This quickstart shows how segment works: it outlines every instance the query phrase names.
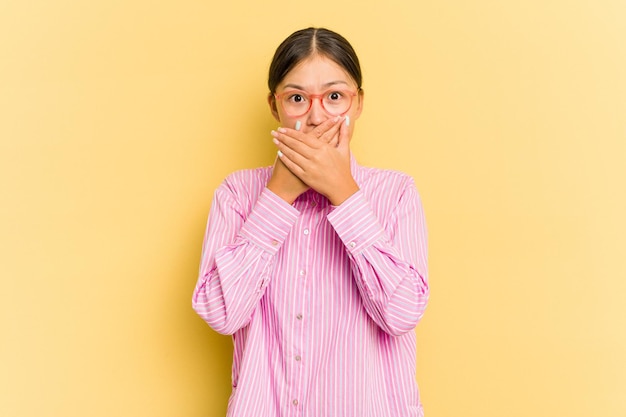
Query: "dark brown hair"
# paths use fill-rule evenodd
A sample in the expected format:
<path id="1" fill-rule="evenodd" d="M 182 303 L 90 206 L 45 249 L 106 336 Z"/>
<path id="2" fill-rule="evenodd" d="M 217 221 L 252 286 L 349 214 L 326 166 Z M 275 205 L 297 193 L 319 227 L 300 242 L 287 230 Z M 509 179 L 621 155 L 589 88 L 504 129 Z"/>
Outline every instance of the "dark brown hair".
<path id="1" fill-rule="evenodd" d="M 316 53 L 329 58 L 343 68 L 355 81 L 360 90 L 362 85 L 362 75 L 358 58 L 350 43 L 342 36 L 337 33 L 327 29 L 310 27 L 295 32 L 285 39 L 276 50 L 269 69 L 268 86 L 272 94 L 276 92 L 276 88 L 294 66 L 304 59 Z"/>

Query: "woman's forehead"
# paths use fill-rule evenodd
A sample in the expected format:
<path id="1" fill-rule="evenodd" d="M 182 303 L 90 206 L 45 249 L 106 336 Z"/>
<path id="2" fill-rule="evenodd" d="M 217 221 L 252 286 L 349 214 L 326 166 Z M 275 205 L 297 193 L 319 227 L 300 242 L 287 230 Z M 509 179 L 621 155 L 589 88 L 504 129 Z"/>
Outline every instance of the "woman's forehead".
<path id="1" fill-rule="evenodd" d="M 305 59 L 300 62 L 290 70 L 279 85 L 280 89 L 288 86 L 295 87 L 306 90 L 313 89 L 317 90 L 328 88 L 334 85 L 347 85 L 351 86 L 355 83 L 347 72 L 338 64 L 332 60 L 326 57 L 318 55 L 314 55 Z"/>

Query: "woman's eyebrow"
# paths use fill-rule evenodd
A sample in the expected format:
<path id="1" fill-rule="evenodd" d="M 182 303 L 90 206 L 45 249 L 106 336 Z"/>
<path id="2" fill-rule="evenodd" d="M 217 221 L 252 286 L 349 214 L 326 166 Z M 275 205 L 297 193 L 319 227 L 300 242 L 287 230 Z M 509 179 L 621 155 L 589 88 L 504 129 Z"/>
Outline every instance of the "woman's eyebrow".
<path id="1" fill-rule="evenodd" d="M 323 84 L 322 88 L 327 88 L 333 86 L 333 85 L 342 84 L 348 85 L 349 84 L 345 81 L 341 80 L 335 80 L 337 81 L 333 81 Z M 290 83 L 285 85 L 283 88 L 291 88 L 303 91 L 307 91 L 305 87 L 296 84 Z"/>
<path id="2" fill-rule="evenodd" d="M 345 81 L 341 80 L 336 80 L 338 81 L 334 81 L 324 84 L 324 87 L 329 87 L 338 84 L 343 84 L 347 85 L 349 84 Z"/>
<path id="3" fill-rule="evenodd" d="M 288 88 L 292 88 L 304 91 L 304 87 L 294 84 L 287 84 L 283 87 L 284 89 Z"/>

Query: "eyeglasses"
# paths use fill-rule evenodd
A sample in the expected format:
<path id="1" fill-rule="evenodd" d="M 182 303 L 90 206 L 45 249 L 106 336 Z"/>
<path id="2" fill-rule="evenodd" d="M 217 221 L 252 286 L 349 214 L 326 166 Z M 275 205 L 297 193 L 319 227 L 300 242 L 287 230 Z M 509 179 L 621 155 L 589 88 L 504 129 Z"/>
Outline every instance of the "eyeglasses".
<path id="1" fill-rule="evenodd" d="M 310 94 L 300 90 L 289 90 L 279 94 L 275 94 L 275 98 L 280 102 L 286 114 L 291 117 L 299 117 L 304 115 L 310 111 L 314 99 L 319 99 L 322 107 L 326 112 L 333 116 L 340 116 L 346 113 L 351 107 L 353 98 L 358 93 L 348 90 L 332 89 L 318 95 Z"/>

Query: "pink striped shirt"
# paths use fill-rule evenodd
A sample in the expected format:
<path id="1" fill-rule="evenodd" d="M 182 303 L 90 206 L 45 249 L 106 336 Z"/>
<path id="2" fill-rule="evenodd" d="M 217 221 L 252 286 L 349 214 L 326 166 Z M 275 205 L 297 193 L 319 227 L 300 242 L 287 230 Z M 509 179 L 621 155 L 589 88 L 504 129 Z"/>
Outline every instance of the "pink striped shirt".
<path id="1" fill-rule="evenodd" d="M 228 417 L 417 417 L 423 414 L 415 377 L 416 342 L 414 328 L 422 316 L 428 300 L 426 228 L 420 198 L 411 178 L 399 172 L 362 167 L 351 159 L 351 170 L 360 190 L 339 206 L 332 206 L 326 198 L 312 190 L 305 192 L 291 206 L 266 188 L 272 167 L 239 171 L 229 175 L 216 191 L 206 231 L 199 277 L 193 296 L 193 308 L 215 331 L 233 336 L 232 392 L 228 406 Z"/>

